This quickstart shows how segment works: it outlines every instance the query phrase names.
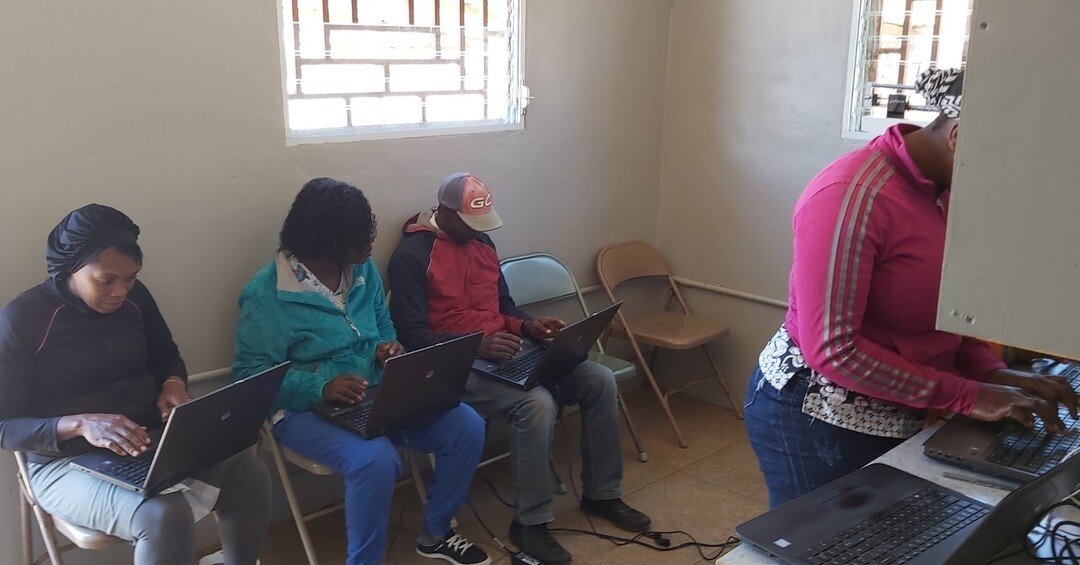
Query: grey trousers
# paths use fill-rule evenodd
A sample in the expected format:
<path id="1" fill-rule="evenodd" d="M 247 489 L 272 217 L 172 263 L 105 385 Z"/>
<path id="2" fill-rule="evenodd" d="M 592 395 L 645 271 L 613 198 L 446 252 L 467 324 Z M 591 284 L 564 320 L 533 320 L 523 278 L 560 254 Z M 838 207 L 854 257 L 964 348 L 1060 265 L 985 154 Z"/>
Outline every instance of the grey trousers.
<path id="1" fill-rule="evenodd" d="M 43 465 L 30 465 L 30 483 L 42 508 L 73 523 L 133 542 L 135 565 L 192 565 L 195 552 L 194 541 L 195 525 L 192 510 L 186 498 L 180 493 L 145 498 L 138 494 L 71 469 L 66 458 Z M 245 451 L 208 470 L 206 481 L 222 489 L 215 507 L 226 565 L 254 565 L 261 551 L 269 521 L 270 479 L 265 465 L 251 451 Z"/>
<path id="2" fill-rule="evenodd" d="M 474 374 L 470 376 L 463 400 L 488 419 L 507 418 L 511 429 L 510 442 L 514 484 L 515 520 L 524 525 L 544 524 L 555 519 L 551 504 L 555 485 L 549 466 L 555 421 L 559 405 L 579 405 L 581 409 L 581 447 L 583 496 L 597 500 L 615 499 L 621 497 L 622 461 L 620 446 L 616 380 L 609 368 L 587 360 L 565 375 L 546 385 L 523 391 L 489 378 Z"/>

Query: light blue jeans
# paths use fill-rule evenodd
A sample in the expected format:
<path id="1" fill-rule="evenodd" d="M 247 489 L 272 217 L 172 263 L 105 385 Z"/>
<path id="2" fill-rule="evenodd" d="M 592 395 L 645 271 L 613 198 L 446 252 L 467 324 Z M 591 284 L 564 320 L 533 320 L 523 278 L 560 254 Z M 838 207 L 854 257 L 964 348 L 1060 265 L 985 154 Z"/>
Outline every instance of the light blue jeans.
<path id="1" fill-rule="evenodd" d="M 617 399 L 618 388 L 612 370 L 594 362 L 586 361 L 549 384 L 524 391 L 474 373 L 469 379 L 464 400 L 489 419 L 507 418 L 511 428 L 510 445 L 514 477 L 515 520 L 524 525 L 545 524 L 555 519 L 551 504 L 555 487 L 549 464 L 555 423 L 559 405 L 579 405 L 581 409 L 581 446 L 583 495 L 594 500 L 609 500 L 621 497 L 622 464 Z"/>

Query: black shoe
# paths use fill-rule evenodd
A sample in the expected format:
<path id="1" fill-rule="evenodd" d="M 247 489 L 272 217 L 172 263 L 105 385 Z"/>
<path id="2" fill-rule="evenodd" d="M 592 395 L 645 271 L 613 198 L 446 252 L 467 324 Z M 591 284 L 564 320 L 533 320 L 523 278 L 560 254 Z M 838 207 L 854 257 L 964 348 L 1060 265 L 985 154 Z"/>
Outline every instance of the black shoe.
<path id="1" fill-rule="evenodd" d="M 606 519 L 621 529 L 631 532 L 640 532 L 646 530 L 651 524 L 651 519 L 646 515 L 634 509 L 626 504 L 619 498 L 608 500 L 594 500 L 583 497 L 580 505 L 583 512 L 589 515 Z"/>
<path id="2" fill-rule="evenodd" d="M 548 530 L 547 524 L 532 525 L 528 526 L 512 521 L 510 526 L 509 533 L 510 540 L 522 551 L 537 559 L 546 565 L 553 565 L 570 563 L 572 559 L 571 554 L 557 542 Z"/>
<path id="3" fill-rule="evenodd" d="M 452 532 L 449 537 L 434 545 L 427 545 L 417 544 L 417 554 L 428 558 L 445 560 L 456 565 L 487 565 L 491 563 L 489 556 L 480 548 L 462 536 Z"/>

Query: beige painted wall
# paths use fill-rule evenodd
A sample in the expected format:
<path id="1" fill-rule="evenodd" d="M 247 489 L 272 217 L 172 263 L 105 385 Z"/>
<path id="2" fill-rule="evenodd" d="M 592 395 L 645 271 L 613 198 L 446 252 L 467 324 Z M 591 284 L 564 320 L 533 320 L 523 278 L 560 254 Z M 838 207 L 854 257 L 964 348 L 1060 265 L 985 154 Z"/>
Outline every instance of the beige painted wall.
<path id="1" fill-rule="evenodd" d="M 790 214 L 797 196 L 818 170 L 843 153 L 860 145 L 840 137 L 853 0 L 818 0 L 810 3 L 781 0 L 675 0 L 672 9 L 662 155 L 662 174 L 657 242 L 677 273 L 690 278 L 786 301 L 786 286 L 791 257 Z M 732 326 L 732 335 L 715 346 L 723 368 L 740 395 L 760 349 L 782 321 L 784 310 L 693 290 L 687 292 L 687 299 L 699 313 L 714 315 Z M 706 368 L 693 353 L 671 355 L 660 371 L 688 376 Z M 718 388 L 700 388 L 700 395 L 719 401 Z"/>
<path id="2" fill-rule="evenodd" d="M 147 257 L 143 278 L 156 295 L 193 372 L 225 366 L 231 361 L 235 295 L 250 275 L 273 255 L 278 226 L 296 190 L 312 176 L 331 176 L 357 184 L 370 196 L 382 227 L 374 255 L 384 262 L 397 240 L 397 228 L 407 215 L 433 201 L 434 188 L 446 174 L 463 169 L 474 171 L 492 187 L 507 227 L 494 236 L 504 256 L 543 249 L 565 258 L 585 285 L 593 280 L 594 251 L 606 242 L 633 238 L 654 241 L 670 3 L 666 0 L 536 0 L 528 6 L 526 77 L 534 96 L 523 132 L 295 147 L 284 146 L 276 7 L 272 0 L 71 2 L 45 0 L 0 3 L 0 200 L 0 231 L 5 275 L 0 278 L 0 303 L 44 278 L 43 249 L 47 230 L 71 208 L 96 200 L 127 211 L 142 228 Z M 10 458 L 0 458 L 0 563 L 13 563 L 18 556 L 17 514 Z M 127 558 L 124 550 L 72 558 L 72 563 L 113 563 Z"/>

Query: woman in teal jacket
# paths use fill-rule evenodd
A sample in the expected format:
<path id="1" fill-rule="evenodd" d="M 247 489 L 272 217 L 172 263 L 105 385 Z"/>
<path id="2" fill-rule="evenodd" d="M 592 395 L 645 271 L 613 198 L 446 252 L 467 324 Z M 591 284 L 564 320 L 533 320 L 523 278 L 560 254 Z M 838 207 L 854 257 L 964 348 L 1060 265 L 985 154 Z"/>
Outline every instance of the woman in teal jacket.
<path id="1" fill-rule="evenodd" d="M 352 404 L 362 400 L 366 386 L 378 384 L 385 360 L 402 352 L 385 303 L 381 278 L 370 256 L 376 224 L 368 202 L 359 189 L 333 179 L 321 178 L 307 182 L 296 198 L 282 226 L 278 256 L 252 278 L 241 293 L 234 375 L 241 379 L 285 361 L 293 362 L 276 399 L 273 432 L 277 440 L 302 456 L 324 463 L 346 478 L 345 507 L 349 565 L 379 563 L 384 552 L 392 492 L 401 467 L 395 444 L 435 454 L 437 463 L 417 547 L 418 555 L 461 564 L 485 564 L 491 562 L 481 549 L 451 530 L 450 521 L 464 501 L 483 448 L 484 426 L 482 419 L 464 403 L 430 422 L 368 441 L 329 423 L 310 412 L 310 407 L 324 400 Z"/>

